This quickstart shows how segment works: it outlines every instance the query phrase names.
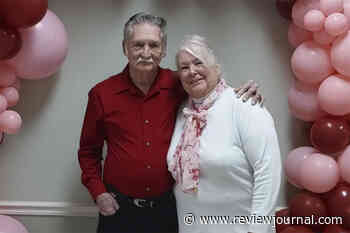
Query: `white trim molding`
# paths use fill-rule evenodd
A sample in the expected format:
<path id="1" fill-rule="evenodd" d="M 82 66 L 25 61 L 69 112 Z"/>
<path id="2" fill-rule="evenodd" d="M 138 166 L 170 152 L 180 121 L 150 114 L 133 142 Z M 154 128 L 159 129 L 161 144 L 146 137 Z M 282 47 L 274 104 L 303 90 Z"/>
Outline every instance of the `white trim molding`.
<path id="1" fill-rule="evenodd" d="M 16 201 L 0 201 L 0 214 L 5 215 L 14 215 L 37 216 L 69 216 L 92 217 L 98 217 L 98 210 L 96 206 L 89 204 L 82 203 L 64 202 L 48 202 Z"/>

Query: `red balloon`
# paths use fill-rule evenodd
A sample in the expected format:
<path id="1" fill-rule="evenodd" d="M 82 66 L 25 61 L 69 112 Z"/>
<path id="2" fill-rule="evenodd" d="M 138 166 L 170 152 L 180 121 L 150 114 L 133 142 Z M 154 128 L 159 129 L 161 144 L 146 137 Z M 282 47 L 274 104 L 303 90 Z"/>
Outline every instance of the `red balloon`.
<path id="1" fill-rule="evenodd" d="M 312 217 L 316 223 L 318 222 L 318 218 L 328 216 L 326 205 L 319 195 L 314 194 L 310 192 L 302 192 L 295 195 L 290 202 L 289 205 L 290 216 L 295 217 L 303 217 L 304 222 L 290 222 L 293 224 L 301 224 L 303 223 L 314 230 L 319 231 L 325 226 L 320 224 L 311 224 Z"/>
<path id="2" fill-rule="evenodd" d="M 45 16 L 48 6 L 48 0 L 0 0 L 0 17 L 4 23 L 10 27 L 17 28 L 24 28 L 32 26 L 36 24 Z"/>
<path id="3" fill-rule="evenodd" d="M 275 215 L 276 217 L 280 217 L 286 219 L 288 218 L 285 218 L 290 216 L 289 209 L 287 208 L 284 209 L 282 209 L 276 212 Z M 277 233 L 280 233 L 285 229 L 290 226 L 291 226 L 290 224 L 286 223 L 279 224 L 276 220 L 275 224 L 276 230 Z"/>
<path id="4" fill-rule="evenodd" d="M 18 53 L 21 48 L 22 44 L 22 41 L 20 35 L 17 30 L 13 29 L 5 28 L 0 28 L 0 60 L 2 60 L 9 59 L 13 57 Z"/>
<path id="5" fill-rule="evenodd" d="M 326 227 L 323 233 L 350 233 L 350 231 L 345 229 L 342 227 L 338 225 L 330 225 L 326 226 Z"/>
<path id="6" fill-rule="evenodd" d="M 302 226 L 291 226 L 287 228 L 280 233 L 315 233 L 312 230 L 306 227 Z"/>
<path id="7" fill-rule="evenodd" d="M 346 120 L 341 118 L 330 117 L 326 117 L 318 120 L 314 123 L 311 129 L 311 142 L 314 147 L 323 153 L 327 154 L 334 153 L 338 152 L 344 149 L 350 142 L 350 127 Z"/>
<path id="8" fill-rule="evenodd" d="M 330 192 L 328 196 L 328 200 L 326 202 L 328 211 L 330 215 L 330 216 L 341 217 L 343 222 L 343 226 L 347 228 L 350 228 L 350 188 L 349 186 L 341 185 Z"/>
<path id="9" fill-rule="evenodd" d="M 292 11 L 293 6 L 296 0 L 276 0 L 276 7 L 280 15 L 285 18 L 289 20 L 291 19 Z"/>

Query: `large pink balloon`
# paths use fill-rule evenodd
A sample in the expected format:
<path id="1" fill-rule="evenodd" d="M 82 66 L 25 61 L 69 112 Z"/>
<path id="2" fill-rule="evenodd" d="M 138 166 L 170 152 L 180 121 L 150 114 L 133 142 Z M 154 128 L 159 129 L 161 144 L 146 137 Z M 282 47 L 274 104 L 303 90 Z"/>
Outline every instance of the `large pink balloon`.
<path id="1" fill-rule="evenodd" d="M 304 147 L 300 147 L 293 150 L 289 152 L 285 161 L 284 162 L 285 171 L 288 181 L 297 187 L 302 188 L 302 185 L 300 179 L 300 174 L 301 164 L 313 153 L 318 153 L 318 151 L 312 147 L 308 147 L 306 146 Z"/>
<path id="2" fill-rule="evenodd" d="M 304 121 L 314 121 L 328 114 L 322 110 L 318 102 L 318 86 L 308 85 L 297 80 L 295 80 L 292 85 L 288 93 L 288 103 L 290 112 L 297 118 Z"/>
<path id="3" fill-rule="evenodd" d="M 19 99 L 19 93 L 15 87 L 7 87 L 5 88 L 0 88 L 0 95 L 2 95 L 6 98 L 8 105 L 8 107 L 12 107 L 16 105 L 18 103 Z"/>
<path id="4" fill-rule="evenodd" d="M 350 146 L 348 146 L 344 151 L 340 157 L 339 156 L 338 162 L 341 178 L 347 182 L 350 183 Z"/>
<path id="5" fill-rule="evenodd" d="M 323 29 L 323 30 L 318 31 L 313 33 L 313 37 L 314 41 L 320 44 L 321 45 L 327 46 L 331 44 L 336 38 L 336 37 L 329 34 Z"/>
<path id="6" fill-rule="evenodd" d="M 339 170 L 336 161 L 331 157 L 323 154 L 315 153 L 305 159 L 301 165 L 300 172 L 300 177 L 301 183 L 305 189 L 315 193 L 322 193 L 327 192 L 334 188 L 339 180 Z"/>
<path id="7" fill-rule="evenodd" d="M 344 33 L 348 30 L 349 26 L 348 20 L 343 13 L 333 13 L 326 18 L 324 25 L 325 31 L 329 34 L 335 36 L 337 36 Z"/>
<path id="8" fill-rule="evenodd" d="M 304 27 L 308 30 L 313 32 L 320 31 L 323 27 L 325 21 L 325 17 L 323 13 L 321 11 L 317 10 L 311 10 L 305 14 L 304 19 Z"/>
<path id="9" fill-rule="evenodd" d="M 343 10 L 343 0 L 320 0 L 320 7 L 321 9 L 327 16 L 333 13 L 340 12 L 344 11 Z"/>
<path id="10" fill-rule="evenodd" d="M 27 29 L 23 29 L 19 31 L 23 40 L 22 50 L 12 59 L 8 60 L 8 64 L 12 65 L 15 69 L 18 77 L 26 79 L 39 79 L 51 76 L 58 71 L 66 57 L 68 50 L 68 43 L 67 34 L 64 25 L 56 15 L 49 10 L 48 10 L 44 18 L 36 25 Z"/>
<path id="11" fill-rule="evenodd" d="M 330 75 L 334 72 L 334 70 L 331 64 L 329 54 L 329 49 L 318 44 L 312 41 L 308 41 L 301 44 L 294 52 L 291 59 L 291 63 L 292 69 L 297 78 L 303 82 L 310 83 L 314 84 L 319 83 Z"/>
<path id="12" fill-rule="evenodd" d="M 20 128 L 21 128 L 22 120 L 20 116 L 17 112 L 11 110 L 7 110 L 1 113 L 0 114 L 0 132 L 4 132 L 9 134 L 13 134 L 17 133 Z"/>
<path id="13" fill-rule="evenodd" d="M 333 75 L 323 81 L 319 88 L 318 94 L 318 98 L 321 108 L 325 111 L 331 114 L 341 116 L 350 113 L 350 81 L 346 79 L 340 75 Z"/>
<path id="14" fill-rule="evenodd" d="M 1 95 L 0 96 L 0 113 L 6 110 L 8 106 L 7 100 L 5 96 Z"/>
<path id="15" fill-rule="evenodd" d="M 7 87 L 15 83 L 16 79 L 16 77 L 14 69 L 10 66 L 4 63 L 0 63 L 0 87 Z"/>
<path id="16" fill-rule="evenodd" d="M 0 215 L 0 229 L 1 233 L 28 233 L 28 232 L 24 225 L 14 218 L 8 216 L 2 215 Z"/>
<path id="17" fill-rule="evenodd" d="M 292 18 L 294 23 L 298 26 L 304 28 L 304 17 L 307 12 L 314 9 L 316 10 L 320 10 L 320 1 L 318 0 L 297 0 L 295 4 L 293 5 L 292 14 Z"/>
<path id="18" fill-rule="evenodd" d="M 348 76 L 350 76 L 350 32 L 347 32 L 345 35 L 341 36 L 334 41 L 331 50 L 331 60 L 332 64 L 337 71 L 341 74 Z"/>
<path id="19" fill-rule="evenodd" d="M 305 41 L 313 39 L 312 38 L 312 34 L 311 32 L 300 27 L 299 27 L 293 23 L 290 23 L 288 31 L 288 40 L 291 45 L 295 48 Z"/>

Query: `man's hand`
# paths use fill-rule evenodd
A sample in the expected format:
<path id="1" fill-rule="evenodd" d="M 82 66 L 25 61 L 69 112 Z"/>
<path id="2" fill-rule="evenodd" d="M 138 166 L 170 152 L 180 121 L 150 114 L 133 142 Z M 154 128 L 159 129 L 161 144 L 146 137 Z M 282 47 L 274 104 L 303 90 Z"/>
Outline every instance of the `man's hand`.
<path id="1" fill-rule="evenodd" d="M 103 193 L 99 195 L 98 195 L 96 199 L 96 202 L 100 213 L 105 216 L 114 215 L 119 208 L 119 205 L 113 196 L 109 193 Z"/>
<path id="2" fill-rule="evenodd" d="M 237 93 L 237 98 L 240 98 L 244 93 L 243 102 L 244 102 L 248 100 L 250 98 L 252 98 L 252 105 L 255 105 L 256 103 L 260 103 L 260 106 L 263 106 L 264 98 L 258 91 L 259 86 L 255 81 L 251 80 L 250 80 L 247 82 L 242 86 L 234 89 L 235 93 Z"/>

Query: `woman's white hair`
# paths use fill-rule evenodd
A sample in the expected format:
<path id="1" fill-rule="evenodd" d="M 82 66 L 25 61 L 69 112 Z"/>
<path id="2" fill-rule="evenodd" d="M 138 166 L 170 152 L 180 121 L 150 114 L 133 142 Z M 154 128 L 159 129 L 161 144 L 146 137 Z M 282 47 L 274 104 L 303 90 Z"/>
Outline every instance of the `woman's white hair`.
<path id="1" fill-rule="evenodd" d="M 187 35 L 189 36 L 185 36 L 185 38 L 182 42 L 178 51 L 176 55 L 176 63 L 178 68 L 179 68 L 178 57 L 180 52 L 185 51 L 189 53 L 197 58 L 203 62 L 205 66 L 209 67 L 216 66 L 220 69 L 220 67 L 214 54 L 212 49 L 209 46 L 205 38 L 201 36 L 197 35 Z"/>

